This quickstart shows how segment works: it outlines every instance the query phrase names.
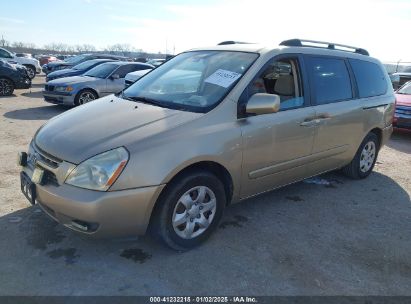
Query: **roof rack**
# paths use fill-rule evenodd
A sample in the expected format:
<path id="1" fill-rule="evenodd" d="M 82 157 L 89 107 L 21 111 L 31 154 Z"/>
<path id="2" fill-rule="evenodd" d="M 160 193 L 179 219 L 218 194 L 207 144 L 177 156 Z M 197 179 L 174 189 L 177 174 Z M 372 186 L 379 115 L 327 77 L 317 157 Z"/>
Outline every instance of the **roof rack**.
<path id="1" fill-rule="evenodd" d="M 300 39 L 289 39 L 291 40 L 286 40 L 280 43 L 280 45 L 284 46 L 297 47 L 310 47 L 325 48 L 329 49 L 334 50 L 348 51 L 348 49 L 354 50 L 352 52 L 364 55 L 369 56 L 369 52 L 365 49 L 356 47 L 339 44 L 328 42 Z M 326 45 L 326 47 L 320 46 L 321 45 Z"/>
<path id="2" fill-rule="evenodd" d="M 224 41 L 217 44 L 219 45 L 223 45 L 238 44 L 251 44 L 247 42 L 233 41 Z"/>

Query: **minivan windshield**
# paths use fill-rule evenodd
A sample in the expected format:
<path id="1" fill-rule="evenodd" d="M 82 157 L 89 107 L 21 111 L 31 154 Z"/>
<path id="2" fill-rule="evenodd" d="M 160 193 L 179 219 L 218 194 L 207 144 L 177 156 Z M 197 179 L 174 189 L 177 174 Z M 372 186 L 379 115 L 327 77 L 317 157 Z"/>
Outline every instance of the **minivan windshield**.
<path id="1" fill-rule="evenodd" d="M 164 63 L 126 89 L 121 96 L 125 99 L 134 100 L 138 102 L 150 103 L 164 107 L 196 112 L 207 112 L 213 108 L 226 96 L 257 58 L 259 54 L 246 52 L 228 51 L 193 51 L 183 53 Z"/>
<path id="2" fill-rule="evenodd" d="M 402 94 L 411 95 L 411 81 L 408 82 L 401 87 L 397 92 L 398 94 Z"/>
<path id="3" fill-rule="evenodd" d="M 87 76 L 99 78 L 107 78 L 119 65 L 111 63 L 103 63 L 91 69 L 86 73 L 85 72 L 84 76 Z"/>

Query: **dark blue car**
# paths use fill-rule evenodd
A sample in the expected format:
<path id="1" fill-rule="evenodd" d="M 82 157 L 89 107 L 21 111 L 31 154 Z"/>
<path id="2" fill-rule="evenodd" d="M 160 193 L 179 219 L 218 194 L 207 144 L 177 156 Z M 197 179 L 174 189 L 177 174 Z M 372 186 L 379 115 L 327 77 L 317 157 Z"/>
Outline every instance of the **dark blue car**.
<path id="1" fill-rule="evenodd" d="M 94 60 L 89 60 L 81 63 L 69 69 L 65 69 L 52 72 L 47 75 L 46 80 L 47 82 L 56 79 L 66 77 L 76 76 L 81 75 L 98 65 L 108 62 L 113 61 L 112 59 L 92 59 Z"/>

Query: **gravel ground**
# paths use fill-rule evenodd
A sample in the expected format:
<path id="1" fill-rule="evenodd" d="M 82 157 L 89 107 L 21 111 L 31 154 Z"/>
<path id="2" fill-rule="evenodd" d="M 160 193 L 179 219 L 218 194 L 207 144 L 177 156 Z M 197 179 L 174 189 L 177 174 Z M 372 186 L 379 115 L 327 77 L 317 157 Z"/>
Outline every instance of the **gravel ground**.
<path id="1" fill-rule="evenodd" d="M 374 173 L 367 180 L 353 181 L 335 173 L 323 175 L 312 183 L 302 182 L 248 200 L 227 209 L 220 227 L 204 245 L 187 253 L 177 253 L 162 246 L 148 237 L 107 240 L 91 240 L 71 232 L 52 221 L 37 206 L 30 206 L 19 190 L 19 169 L 16 164 L 16 152 L 26 150 L 34 133 L 45 121 L 67 109 L 44 103 L 40 92 L 45 76 L 37 76 L 31 90 L 18 90 L 12 97 L 0 98 L 1 161 L 0 174 L 0 295 L 217 295 L 411 295 L 411 201 L 411 133 L 396 133 L 380 154 Z"/>

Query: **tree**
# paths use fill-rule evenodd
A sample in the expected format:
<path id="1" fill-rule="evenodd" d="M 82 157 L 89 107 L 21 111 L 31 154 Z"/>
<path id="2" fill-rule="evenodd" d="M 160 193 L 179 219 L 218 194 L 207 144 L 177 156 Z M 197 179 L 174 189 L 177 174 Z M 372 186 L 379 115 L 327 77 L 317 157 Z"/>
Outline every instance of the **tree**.
<path id="1" fill-rule="evenodd" d="M 13 42 L 12 45 L 12 47 L 16 48 L 20 48 L 20 49 L 25 47 L 24 43 L 22 42 Z"/>

